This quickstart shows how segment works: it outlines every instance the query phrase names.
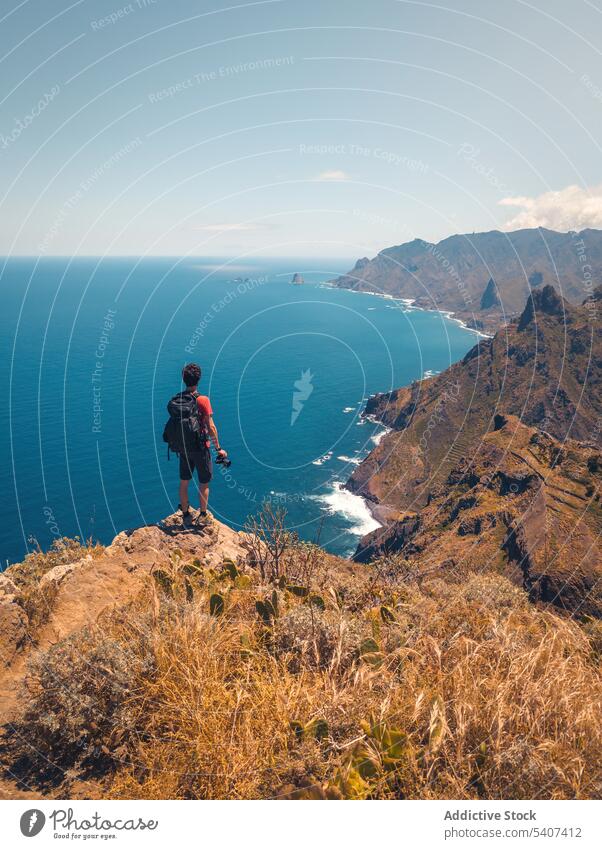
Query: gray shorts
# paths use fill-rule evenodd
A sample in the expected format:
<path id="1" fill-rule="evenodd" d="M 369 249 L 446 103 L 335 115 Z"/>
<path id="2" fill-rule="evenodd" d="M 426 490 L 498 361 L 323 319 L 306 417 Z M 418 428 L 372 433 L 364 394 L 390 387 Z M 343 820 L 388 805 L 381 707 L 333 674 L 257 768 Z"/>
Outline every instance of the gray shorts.
<path id="1" fill-rule="evenodd" d="M 199 483 L 204 484 L 209 483 L 212 478 L 212 460 L 209 448 L 204 448 L 197 451 L 192 451 L 184 452 L 179 455 L 180 465 L 180 479 L 188 481 L 192 479 L 195 470 L 196 468 Z"/>

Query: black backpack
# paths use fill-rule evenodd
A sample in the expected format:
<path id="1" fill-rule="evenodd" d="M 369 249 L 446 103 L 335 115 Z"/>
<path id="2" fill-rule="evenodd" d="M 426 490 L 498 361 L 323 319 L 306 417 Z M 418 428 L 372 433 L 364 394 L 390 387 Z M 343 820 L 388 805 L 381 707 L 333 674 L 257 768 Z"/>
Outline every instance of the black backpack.
<path id="1" fill-rule="evenodd" d="M 177 454 L 198 451 L 202 446 L 206 437 L 206 432 L 199 415 L 197 401 L 197 394 L 187 391 L 176 394 L 169 402 L 167 406 L 169 417 L 163 432 L 163 440 L 168 444 L 168 459 L 170 450 Z"/>

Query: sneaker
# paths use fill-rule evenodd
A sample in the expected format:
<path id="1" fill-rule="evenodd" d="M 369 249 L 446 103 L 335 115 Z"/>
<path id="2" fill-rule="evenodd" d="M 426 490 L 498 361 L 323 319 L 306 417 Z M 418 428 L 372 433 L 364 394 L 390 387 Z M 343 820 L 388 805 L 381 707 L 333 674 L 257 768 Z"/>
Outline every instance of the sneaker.
<path id="1" fill-rule="evenodd" d="M 196 519 L 196 524 L 203 526 L 210 525 L 214 521 L 212 513 L 209 511 L 204 512 L 198 511 Z"/>
<path id="2" fill-rule="evenodd" d="M 183 520 L 186 522 L 192 522 L 195 518 L 195 514 L 193 510 L 190 506 L 184 511 L 180 503 L 177 508 L 181 511 Z"/>

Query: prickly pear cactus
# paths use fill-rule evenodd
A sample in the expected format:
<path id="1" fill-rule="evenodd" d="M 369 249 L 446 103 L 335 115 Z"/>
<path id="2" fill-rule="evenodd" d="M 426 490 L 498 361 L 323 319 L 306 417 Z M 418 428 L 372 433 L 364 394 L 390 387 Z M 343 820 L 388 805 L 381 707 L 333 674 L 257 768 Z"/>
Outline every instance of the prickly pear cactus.
<path id="1" fill-rule="evenodd" d="M 256 601 L 256 611 L 267 627 L 271 626 L 276 616 L 276 611 L 270 599 Z"/>
<path id="2" fill-rule="evenodd" d="M 213 593 L 210 597 L 209 602 L 210 614 L 215 616 L 219 616 L 223 614 L 225 605 L 224 599 L 222 595 L 218 593 Z"/>

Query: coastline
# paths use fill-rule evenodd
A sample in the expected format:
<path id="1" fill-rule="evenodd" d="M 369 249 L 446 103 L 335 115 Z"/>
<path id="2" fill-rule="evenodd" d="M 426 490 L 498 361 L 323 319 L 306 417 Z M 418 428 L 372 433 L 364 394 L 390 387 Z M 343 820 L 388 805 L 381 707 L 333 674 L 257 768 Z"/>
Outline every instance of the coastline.
<path id="1" fill-rule="evenodd" d="M 390 516 L 390 508 L 376 503 L 352 490 L 348 485 L 351 475 L 347 472 L 344 479 L 332 479 L 328 481 L 324 492 L 314 498 L 334 513 L 337 513 L 354 524 L 348 530 L 349 535 L 354 537 L 353 548 L 345 557 L 351 560 L 361 539 L 367 534 L 386 525 Z M 370 454 L 380 442 L 392 429 L 373 417 L 360 413 L 359 425 L 369 424 L 378 425 L 381 429 L 371 435 L 369 439 L 374 445 L 364 453 L 365 449 L 353 457 L 336 457 L 350 465 L 359 466 Z M 333 456 L 331 451 L 330 456 L 325 455 L 313 461 L 314 465 L 321 465 Z"/>
<path id="2" fill-rule="evenodd" d="M 475 328 L 471 327 L 453 311 L 435 308 L 431 309 L 415 305 L 417 299 L 405 298 L 371 290 L 357 289 L 341 286 L 335 286 L 326 281 L 321 284 L 324 288 L 339 289 L 358 294 L 372 295 L 383 299 L 403 303 L 406 312 L 417 311 L 436 313 L 457 324 L 467 331 L 483 338 L 493 338 L 493 334 L 488 334 Z"/>
<path id="3" fill-rule="evenodd" d="M 376 525 L 369 530 L 385 527 L 394 516 L 395 512 L 391 507 L 361 495 L 348 486 L 352 476 L 349 476 L 342 486 L 353 497 L 361 500 L 365 508 Z M 363 422 L 370 423 L 380 426 L 383 429 L 372 435 L 371 440 L 375 445 L 360 461 L 357 466 L 361 465 L 386 436 L 393 431 L 393 428 L 389 427 L 372 415 L 366 415 L 362 412 L 360 416 Z M 358 544 L 365 534 L 358 538 Z M 352 560 L 353 554 L 350 557 Z"/>
<path id="4" fill-rule="evenodd" d="M 437 313 L 444 318 L 457 324 L 467 331 L 481 338 L 492 338 L 492 334 L 488 334 L 468 326 L 465 321 L 457 317 L 453 311 L 437 309 L 431 309 L 415 306 L 415 299 L 396 297 L 387 293 L 335 286 L 325 281 L 317 285 L 331 289 L 339 289 L 362 295 L 371 295 L 389 301 L 397 302 L 403 304 L 404 312 L 417 311 Z M 348 487 L 350 476 L 341 486 L 353 499 L 359 499 L 376 524 L 374 530 L 378 527 L 385 527 L 396 514 L 395 510 L 387 505 L 377 502 L 358 494 Z M 362 411 L 359 417 L 365 422 L 381 425 L 382 430 L 371 437 L 375 447 L 379 446 L 380 441 L 393 430 L 371 415 L 366 416 Z M 427 369 L 419 380 L 426 380 L 438 373 Z M 373 447 L 366 455 L 359 460 L 358 467 L 374 451 Z M 354 551 L 347 559 L 352 559 Z M 362 534 L 358 539 L 358 544 L 362 537 Z M 333 490 L 337 492 L 337 486 Z"/>

